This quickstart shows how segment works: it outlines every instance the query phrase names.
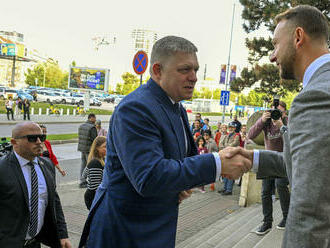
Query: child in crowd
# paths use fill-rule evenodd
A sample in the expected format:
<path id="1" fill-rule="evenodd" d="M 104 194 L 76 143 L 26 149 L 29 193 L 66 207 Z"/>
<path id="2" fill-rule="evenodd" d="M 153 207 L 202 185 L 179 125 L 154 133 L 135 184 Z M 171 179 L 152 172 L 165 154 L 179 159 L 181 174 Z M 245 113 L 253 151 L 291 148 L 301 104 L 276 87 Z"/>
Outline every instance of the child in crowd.
<path id="1" fill-rule="evenodd" d="M 201 155 L 199 154 L 204 154 L 208 153 L 208 151 L 206 147 L 206 142 L 204 138 L 202 137 L 204 136 L 200 136 L 198 137 L 197 138 L 196 142 L 198 149 L 198 154 Z M 206 192 L 204 188 L 204 186 L 202 186 L 199 188 L 202 193 L 205 193 Z"/>
<path id="2" fill-rule="evenodd" d="M 239 133 L 236 133 L 235 130 L 236 128 L 234 123 L 229 123 L 228 126 L 228 132 L 229 132 L 225 137 L 222 142 L 219 143 L 219 149 L 221 150 L 227 147 L 235 147 L 240 146 L 240 137 Z M 234 180 L 226 179 L 228 178 L 223 178 L 224 186 L 223 190 L 217 191 L 223 195 L 232 195 L 232 191 L 234 182 Z"/>

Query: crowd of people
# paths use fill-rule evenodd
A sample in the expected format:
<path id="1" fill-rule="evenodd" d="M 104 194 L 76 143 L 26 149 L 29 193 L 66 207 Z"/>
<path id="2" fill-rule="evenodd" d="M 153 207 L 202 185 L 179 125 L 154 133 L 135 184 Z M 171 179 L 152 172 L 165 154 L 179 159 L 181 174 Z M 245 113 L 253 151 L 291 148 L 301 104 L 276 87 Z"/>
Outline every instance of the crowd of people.
<path id="1" fill-rule="evenodd" d="M 22 100 L 19 96 L 16 101 L 15 103 L 12 98 L 13 97 L 8 97 L 8 98 L 5 102 L 5 106 L 7 115 L 7 119 L 10 120 L 10 116 L 12 120 L 16 120 L 14 118 L 14 109 L 15 111 L 15 115 L 18 116 L 21 114 L 23 114 L 23 119 L 26 120 L 30 120 L 30 101 L 27 99 Z"/>
<path id="2" fill-rule="evenodd" d="M 217 129 L 213 131 L 210 125 L 210 122 L 208 118 L 203 119 L 200 113 L 195 113 L 195 119 L 192 123 L 191 127 L 191 131 L 193 135 L 195 143 L 198 148 L 198 154 L 204 154 L 209 153 L 218 152 L 228 147 L 235 147 L 239 146 L 244 147 L 246 136 L 246 125 L 241 123 L 235 114 L 233 121 L 228 124 L 223 124 L 220 122 L 217 123 Z M 232 195 L 234 180 L 229 179 L 225 177 L 222 177 L 218 179 L 223 181 L 223 189 L 218 190 L 218 193 L 225 195 Z M 206 193 L 204 185 L 199 188 L 202 193 Z M 210 187 L 211 190 L 215 190 L 214 183 L 212 183 Z"/>

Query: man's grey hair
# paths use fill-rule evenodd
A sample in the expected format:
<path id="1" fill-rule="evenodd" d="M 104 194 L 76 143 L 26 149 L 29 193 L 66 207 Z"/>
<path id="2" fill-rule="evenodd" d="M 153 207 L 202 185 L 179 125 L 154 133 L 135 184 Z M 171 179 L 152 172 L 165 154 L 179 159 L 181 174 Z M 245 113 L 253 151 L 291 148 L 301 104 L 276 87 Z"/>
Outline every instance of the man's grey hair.
<path id="1" fill-rule="evenodd" d="M 150 63 L 150 73 L 152 76 L 152 68 L 154 64 L 154 63 L 159 62 L 164 63 L 168 58 L 172 56 L 177 52 L 192 53 L 196 53 L 198 50 L 196 46 L 193 43 L 186 39 L 181 37 L 173 36 L 167 36 L 158 40 L 153 46 L 151 54 Z"/>

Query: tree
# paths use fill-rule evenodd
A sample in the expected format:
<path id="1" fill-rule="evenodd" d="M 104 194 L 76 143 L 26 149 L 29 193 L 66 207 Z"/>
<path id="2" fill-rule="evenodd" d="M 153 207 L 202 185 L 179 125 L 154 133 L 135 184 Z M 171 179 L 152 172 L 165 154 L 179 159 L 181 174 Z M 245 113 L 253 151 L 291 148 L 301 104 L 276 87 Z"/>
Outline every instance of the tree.
<path id="1" fill-rule="evenodd" d="M 278 14 L 292 7 L 302 4 L 308 4 L 317 8 L 330 20 L 330 4 L 329 0 L 321 0 L 317 1 L 313 0 L 275 0 L 271 1 L 267 0 L 261 0 L 257 1 L 253 0 L 240 0 L 240 2 L 244 8 L 242 12 L 242 18 L 246 21 L 243 25 L 244 30 L 248 33 L 258 30 L 262 27 L 266 27 L 268 31 L 273 32 L 275 28 L 274 18 Z M 260 85 L 259 92 L 264 92 L 268 94 L 275 94 L 285 96 L 288 91 L 298 92 L 301 88 L 301 83 L 294 80 L 281 80 L 274 74 L 278 74 L 278 69 L 270 65 L 262 65 L 264 66 L 257 65 L 262 58 L 268 57 L 273 49 L 273 46 L 271 42 L 271 38 L 259 37 L 261 38 L 246 39 L 246 46 L 249 50 L 249 55 L 248 59 L 252 67 L 252 71 L 256 71 L 257 77 L 257 81 L 260 81 Z M 239 92 L 246 87 L 249 87 L 248 82 L 244 80 L 242 77 L 235 80 L 233 88 Z"/>
<path id="2" fill-rule="evenodd" d="M 29 85 L 34 86 L 42 86 L 56 88 L 67 88 L 68 80 L 68 72 L 64 71 L 62 71 L 58 64 L 55 61 L 55 63 L 47 61 L 48 62 L 40 63 L 36 64 L 32 69 L 29 68 L 25 74 L 26 78 L 25 82 Z M 44 81 L 45 78 L 45 85 L 43 85 Z"/>
<path id="3" fill-rule="evenodd" d="M 240 77 L 237 78 L 230 83 L 230 89 L 235 92 L 239 93 L 246 87 L 251 87 L 257 80 L 256 74 L 254 70 L 249 70 L 249 69 L 245 67 L 242 71 Z"/>
<path id="4" fill-rule="evenodd" d="M 116 87 L 116 92 L 119 94 L 126 95 L 130 93 L 140 86 L 139 81 L 139 80 L 137 76 L 128 72 L 126 72 L 121 76 L 124 82 L 122 83 L 118 83 Z"/>

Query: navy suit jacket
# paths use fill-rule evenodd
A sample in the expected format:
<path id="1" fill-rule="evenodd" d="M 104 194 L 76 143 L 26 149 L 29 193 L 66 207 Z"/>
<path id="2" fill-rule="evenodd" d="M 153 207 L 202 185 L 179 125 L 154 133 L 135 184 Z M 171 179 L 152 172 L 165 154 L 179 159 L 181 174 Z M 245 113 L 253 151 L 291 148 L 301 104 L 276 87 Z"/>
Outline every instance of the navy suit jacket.
<path id="1" fill-rule="evenodd" d="M 103 180 L 97 192 L 83 232 L 80 247 L 85 243 L 88 236 L 87 247 L 99 248 L 112 247 L 130 248 L 139 247 L 147 248 L 161 247 L 175 247 L 175 241 L 178 213 L 178 196 L 179 192 L 215 181 L 216 169 L 215 159 L 212 154 L 208 154 L 196 156 L 197 150 L 190 131 L 186 112 L 182 106 L 175 108 L 167 95 L 151 78 L 147 83 L 124 98 L 115 110 L 111 118 L 107 142 L 107 154 Z M 186 155 L 184 131 L 180 116 L 183 120 L 188 142 L 188 151 Z"/>

